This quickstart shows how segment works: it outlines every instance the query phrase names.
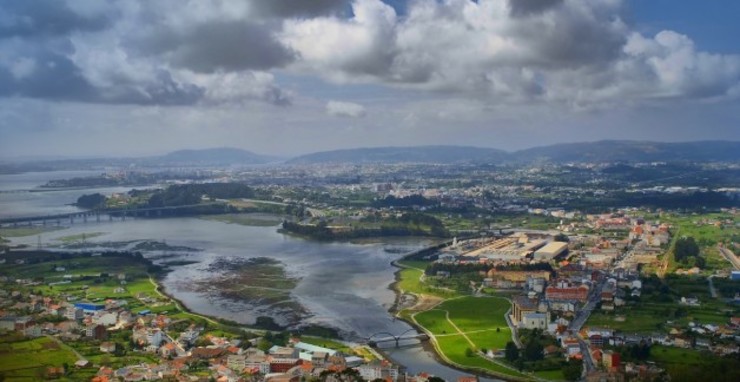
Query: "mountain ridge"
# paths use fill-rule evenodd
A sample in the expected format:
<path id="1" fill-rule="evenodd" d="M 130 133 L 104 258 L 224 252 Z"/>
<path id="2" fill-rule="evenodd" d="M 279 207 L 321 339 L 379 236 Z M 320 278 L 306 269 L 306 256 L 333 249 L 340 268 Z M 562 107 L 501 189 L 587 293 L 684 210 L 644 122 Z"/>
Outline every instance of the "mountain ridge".
<path id="1" fill-rule="evenodd" d="M 371 147 L 323 151 L 302 155 L 288 159 L 285 164 L 350 163 L 354 164 L 373 163 L 448 163 L 523 162 L 547 161 L 557 163 L 570 162 L 617 162 L 704 161 L 740 161 L 740 141 L 713 141 L 667 142 L 621 140 L 601 140 L 589 142 L 564 143 L 540 146 L 509 152 L 493 148 L 448 145 Z"/>

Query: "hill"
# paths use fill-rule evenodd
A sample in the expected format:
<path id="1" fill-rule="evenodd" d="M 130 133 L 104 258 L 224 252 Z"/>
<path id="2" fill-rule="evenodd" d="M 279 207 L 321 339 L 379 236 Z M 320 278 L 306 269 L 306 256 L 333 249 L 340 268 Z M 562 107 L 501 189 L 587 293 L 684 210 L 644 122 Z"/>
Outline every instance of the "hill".
<path id="1" fill-rule="evenodd" d="M 356 164 L 369 163 L 455 163 L 474 162 L 478 163 L 493 162 L 499 162 L 507 159 L 510 155 L 499 149 L 462 146 L 416 146 L 414 147 L 390 147 L 350 149 L 319 152 L 300 156 L 289 160 L 287 164 L 345 163 L 352 163 Z"/>
<path id="2" fill-rule="evenodd" d="M 175 164 L 180 165 L 220 165 L 243 164 L 263 164 L 277 161 L 279 158 L 254 153 L 246 150 L 234 148 L 215 148 L 211 149 L 189 150 L 181 150 L 175 151 L 160 157 L 147 158 L 147 162 L 155 162 L 159 164 L 171 165 Z"/>
<path id="3" fill-rule="evenodd" d="M 490 148 L 459 146 L 431 146 L 360 148 L 319 152 L 296 157 L 287 161 L 288 164 L 349 163 L 355 164 L 378 163 L 459 163 L 550 162 L 556 163 L 573 162 L 661 162 L 694 161 L 704 162 L 719 161 L 740 161 L 740 142 L 712 141 L 668 143 L 660 142 L 604 140 L 606 141 L 557 144 L 537 147 L 511 152 Z"/>
<path id="4" fill-rule="evenodd" d="M 538 147 L 517 151 L 512 154 L 517 161 L 579 162 L 612 162 L 619 161 L 632 162 L 715 161 L 740 161 L 740 142 L 714 141 L 681 142 L 675 143 L 636 141 L 627 141 L 605 140 L 605 141 L 559 144 Z"/>

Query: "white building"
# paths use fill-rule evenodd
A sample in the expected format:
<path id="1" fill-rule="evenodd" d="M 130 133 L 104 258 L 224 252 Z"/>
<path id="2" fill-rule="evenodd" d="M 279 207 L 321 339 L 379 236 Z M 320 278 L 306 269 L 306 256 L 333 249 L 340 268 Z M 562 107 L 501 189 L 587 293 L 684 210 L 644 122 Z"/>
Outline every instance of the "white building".
<path id="1" fill-rule="evenodd" d="M 79 320 L 83 318 L 84 317 L 84 313 L 82 309 L 77 308 L 73 307 L 69 307 L 66 311 L 64 316 L 69 320 Z"/>
<path id="2" fill-rule="evenodd" d="M 115 325 L 118 321 L 118 314 L 114 312 L 99 312 L 93 316 L 93 322 L 100 325 L 109 326 Z"/>
<path id="3" fill-rule="evenodd" d="M 527 313 L 522 316 L 522 320 L 519 324 L 519 328 L 530 329 L 537 329 L 546 330 L 549 322 L 549 318 L 547 313 Z"/>

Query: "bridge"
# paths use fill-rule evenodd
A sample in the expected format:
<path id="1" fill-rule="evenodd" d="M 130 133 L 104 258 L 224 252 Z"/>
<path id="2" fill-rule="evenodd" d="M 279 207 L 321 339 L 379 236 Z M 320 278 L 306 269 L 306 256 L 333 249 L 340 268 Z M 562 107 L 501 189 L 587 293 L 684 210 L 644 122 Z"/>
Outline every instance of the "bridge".
<path id="1" fill-rule="evenodd" d="M 416 339 L 422 341 L 429 341 L 429 336 L 425 334 L 420 334 L 415 331 L 417 330 L 412 328 L 407 330 L 399 335 L 395 335 L 391 333 L 387 332 L 379 332 L 374 334 L 367 338 L 368 345 L 372 347 L 376 347 L 379 343 L 390 342 L 394 342 L 396 348 L 399 348 L 400 341 L 405 340 Z"/>
<path id="2" fill-rule="evenodd" d="M 92 221 L 101 222 L 101 216 L 107 216 L 108 220 L 112 221 L 114 217 L 124 220 L 128 217 L 159 217 L 163 215 L 163 212 L 186 208 L 201 207 L 222 204 L 220 203 L 203 203 L 197 204 L 173 206 L 155 207 L 145 207 L 126 209 L 97 209 L 50 215 L 18 217 L 0 218 L 0 226 L 16 226 L 40 224 L 42 225 L 53 224 L 60 225 L 62 221 L 67 221 L 71 224 L 80 219 L 84 222 Z"/>

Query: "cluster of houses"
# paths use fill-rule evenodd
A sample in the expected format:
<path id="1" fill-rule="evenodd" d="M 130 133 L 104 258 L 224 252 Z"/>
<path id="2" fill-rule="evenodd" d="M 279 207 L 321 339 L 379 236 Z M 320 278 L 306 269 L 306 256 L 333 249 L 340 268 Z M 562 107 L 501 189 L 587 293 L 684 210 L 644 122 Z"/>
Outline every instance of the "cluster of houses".
<path id="1" fill-rule="evenodd" d="M 116 380 L 133 381 L 160 380 L 164 378 L 186 381 L 193 380 L 194 373 L 206 374 L 213 380 L 225 382 L 255 381 L 294 382 L 351 369 L 366 380 L 426 382 L 432 375 L 427 374 L 409 375 L 374 351 L 372 357 L 364 358 L 313 345 L 292 337 L 287 346 L 274 346 L 264 351 L 257 348 L 263 338 L 257 337 L 245 343 L 241 340 L 211 335 L 202 327 L 196 326 L 189 321 L 175 320 L 165 314 L 153 314 L 148 309 L 133 313 L 128 309 L 126 300 L 107 300 L 102 303 L 61 301 L 18 291 L 8 292 L 0 288 L 0 301 L 7 309 L 0 311 L 0 332 L 17 332 L 29 337 L 53 335 L 63 340 L 91 342 L 104 354 L 118 355 L 123 350 L 156 355 L 158 362 L 135 364 L 117 368 L 95 365 L 84 359 L 77 361 L 76 367 L 100 367 L 93 381 L 100 382 Z M 54 367 L 47 370 L 47 375 L 64 375 L 63 368 Z M 123 331 L 130 332 L 130 343 L 124 343 L 125 336 L 117 335 Z M 9 311 L 27 313 L 23 315 L 12 315 Z M 464 382 L 478 380 L 474 377 L 467 377 Z"/>

